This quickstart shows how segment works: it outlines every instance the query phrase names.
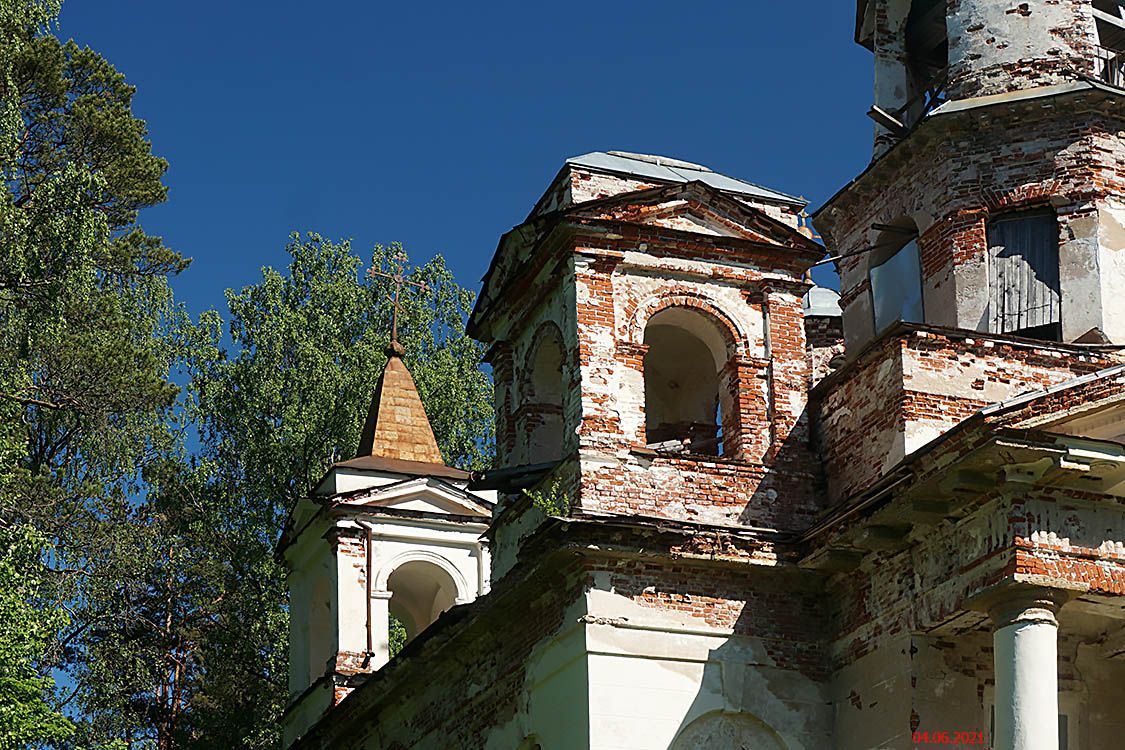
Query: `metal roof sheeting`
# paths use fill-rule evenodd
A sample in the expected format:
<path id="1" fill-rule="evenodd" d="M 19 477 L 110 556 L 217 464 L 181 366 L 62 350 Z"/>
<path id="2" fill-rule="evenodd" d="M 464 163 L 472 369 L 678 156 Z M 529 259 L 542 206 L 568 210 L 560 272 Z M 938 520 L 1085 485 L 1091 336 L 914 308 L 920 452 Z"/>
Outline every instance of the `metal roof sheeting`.
<path id="1" fill-rule="evenodd" d="M 698 181 L 720 190 L 763 200 L 805 206 L 807 201 L 748 182 L 717 173 L 704 166 L 666 157 L 622 152 L 593 152 L 568 159 L 567 164 L 618 174 L 639 177 L 667 183 L 684 183 Z"/>
<path id="2" fill-rule="evenodd" d="M 803 308 L 805 316 L 821 316 L 838 317 L 842 316 L 842 311 L 839 303 L 840 295 L 832 289 L 814 285 L 806 294 L 803 299 Z"/>

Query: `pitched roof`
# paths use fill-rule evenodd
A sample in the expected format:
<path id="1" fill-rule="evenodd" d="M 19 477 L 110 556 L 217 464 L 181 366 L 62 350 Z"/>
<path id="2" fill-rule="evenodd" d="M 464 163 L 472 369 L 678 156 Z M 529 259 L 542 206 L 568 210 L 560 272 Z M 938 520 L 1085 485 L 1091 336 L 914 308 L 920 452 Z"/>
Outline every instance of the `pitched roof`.
<path id="1" fill-rule="evenodd" d="M 803 206 L 807 204 L 805 200 L 739 179 L 718 173 L 705 166 L 667 157 L 618 151 L 599 152 L 585 154 L 567 159 L 566 164 L 617 174 L 639 177 L 663 183 L 675 183 L 702 182 L 723 191 L 764 200 Z"/>
<path id="2" fill-rule="evenodd" d="M 402 348 L 393 344 L 388 350 L 388 360 L 378 382 L 361 437 L 357 458 L 369 456 L 380 458 L 440 465 L 444 462 L 412 377 L 401 358 Z"/>

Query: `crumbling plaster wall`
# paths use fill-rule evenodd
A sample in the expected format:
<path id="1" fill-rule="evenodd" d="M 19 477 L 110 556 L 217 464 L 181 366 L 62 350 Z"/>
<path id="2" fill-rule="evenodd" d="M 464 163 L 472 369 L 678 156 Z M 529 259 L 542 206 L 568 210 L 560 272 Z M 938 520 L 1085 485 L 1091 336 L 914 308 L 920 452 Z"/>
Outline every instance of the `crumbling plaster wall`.
<path id="1" fill-rule="evenodd" d="M 708 523 L 798 527 L 817 512 L 812 491 L 814 469 L 807 445 L 806 395 L 810 377 L 801 306 L 805 285 L 796 271 L 767 269 L 692 259 L 692 253 L 714 252 L 681 240 L 668 252 L 660 244 L 670 242 L 654 229 L 601 246 L 579 248 L 575 264 L 582 399 L 580 442 L 583 452 L 580 506 L 587 511 L 650 515 Z M 644 401 L 644 326 L 649 317 L 667 306 L 690 307 L 712 318 L 728 342 L 731 359 L 720 374 L 724 456 L 715 460 L 669 459 L 635 453 L 646 444 Z"/>
<path id="2" fill-rule="evenodd" d="M 642 180 L 638 178 L 600 172 L 570 165 L 566 167 L 562 175 L 544 194 L 532 215 L 542 215 L 590 201 L 662 186 L 664 183 Z M 794 228 L 799 226 L 802 206 L 792 203 L 772 202 L 753 198 L 749 196 L 731 194 L 733 198 L 750 207 L 761 211 L 772 218 Z"/>
<path id="3" fill-rule="evenodd" d="M 1093 49 L 1096 35 L 1090 0 L 1060 0 L 1056 2 L 1021 2 L 1017 0 L 947 0 L 946 30 L 949 43 L 946 98 L 953 101 L 1075 81 L 1079 75 L 1095 73 Z M 871 40 L 874 54 L 874 105 L 893 115 L 913 103 L 901 116 L 909 125 L 923 112 L 909 75 L 906 27 L 913 0 L 874 0 L 874 33 Z M 894 145 L 896 138 L 884 127 L 875 125 L 875 156 L 881 156 Z"/>
<path id="4" fill-rule="evenodd" d="M 844 355 L 845 350 L 842 318 L 838 316 L 812 315 L 805 314 L 804 325 L 810 364 L 811 382 L 814 386 L 818 383 L 838 366 L 837 360 Z"/>
<path id="5" fill-rule="evenodd" d="M 520 466 L 531 462 L 530 436 L 547 418 L 562 425 L 562 449 L 560 458 L 574 451 L 577 445 L 576 430 L 581 418 L 580 381 L 577 366 L 577 324 L 572 259 L 568 258 L 552 268 L 545 267 L 521 289 L 519 298 L 509 302 L 513 315 L 502 332 L 504 339 L 495 345 L 492 355 L 494 390 L 497 426 L 497 461 L 499 466 Z M 533 397 L 531 380 L 536 350 L 546 336 L 561 336 L 564 360 L 561 375 L 563 391 L 561 416 L 551 413 Z"/>
<path id="6" fill-rule="evenodd" d="M 582 618 L 586 612 L 585 578 L 573 561 L 560 564 L 536 577 L 536 585 L 505 592 L 503 601 L 483 600 L 474 619 L 435 624 L 436 636 L 421 639 L 370 679 L 375 682 L 353 692 L 317 737 L 301 748 L 325 750 L 508 750 L 519 747 L 526 737 L 535 737 L 547 747 L 584 747 L 588 745 L 589 723 L 584 702 L 575 698 L 584 694 L 588 683 Z"/>
<path id="7" fill-rule="evenodd" d="M 819 386 L 812 403 L 815 438 L 824 464 L 830 503 L 861 492 L 906 456 L 943 434 L 984 406 L 1098 370 L 1114 361 L 1106 356 L 1030 343 L 1019 344 L 942 332 L 909 329 L 900 334 L 887 336 L 864 352 L 857 361 Z"/>
<path id="8" fill-rule="evenodd" d="M 350 696 L 309 749 L 364 750 L 509 750 L 534 741 L 545 747 L 666 749 L 694 720 L 718 710 L 751 717 L 789 750 L 819 750 L 832 742 L 823 597 L 816 577 L 791 569 L 627 554 L 550 562 L 547 574 L 527 578 L 520 586 L 477 604 L 477 616 L 420 641 Z"/>
<path id="9" fill-rule="evenodd" d="M 910 731 L 988 731 L 993 684 L 991 626 L 984 613 L 971 609 L 974 595 L 1012 574 L 1039 576 L 1089 586 L 1088 594 L 1062 608 L 1059 647 L 1060 707 L 1070 721 L 1072 747 L 1107 747 L 1120 722 L 1110 706 L 1121 699 L 1125 662 L 1108 657 L 1116 650 L 1105 642 L 1122 642 L 1125 620 L 1113 598 L 1125 594 L 1125 507 L 1118 500 L 1089 492 L 1007 483 L 981 495 L 946 521 L 916 525 L 895 549 L 869 553 L 858 570 L 833 576 L 826 585 L 838 630 L 833 641 L 835 732 L 842 748 L 908 747 Z M 936 461 L 923 476 L 940 477 L 943 463 Z M 894 512 L 889 509 L 879 522 L 888 523 Z"/>
<path id="10" fill-rule="evenodd" d="M 1024 209 L 1051 207 L 1059 222 L 1063 340 L 1072 341 L 1096 326 L 1125 342 L 1125 298 L 1113 293 L 1121 286 L 1122 248 L 1116 226 L 1120 211 L 1115 196 L 1125 193 L 1125 145 L 1117 134 L 1125 129 L 1120 117 L 1099 105 L 1091 109 L 1072 97 L 981 109 L 969 114 L 943 115 L 929 121 L 831 203 L 815 220 L 833 255 L 857 254 L 838 261 L 847 350 L 855 352 L 875 336 L 868 275 L 871 252 L 862 252 L 880 241 L 874 224 L 891 224 L 907 216 L 918 226 L 926 323 L 975 330 L 987 330 L 989 292 L 986 227 L 989 216 Z"/>
<path id="11" fill-rule="evenodd" d="M 950 74 L 948 92 L 949 99 L 960 99 L 1073 81 L 1078 73 L 1093 74 L 1092 40 L 1096 39 L 1091 0 L 1057 0 L 1053 2 L 1010 0 L 949 0 L 947 20 Z"/>

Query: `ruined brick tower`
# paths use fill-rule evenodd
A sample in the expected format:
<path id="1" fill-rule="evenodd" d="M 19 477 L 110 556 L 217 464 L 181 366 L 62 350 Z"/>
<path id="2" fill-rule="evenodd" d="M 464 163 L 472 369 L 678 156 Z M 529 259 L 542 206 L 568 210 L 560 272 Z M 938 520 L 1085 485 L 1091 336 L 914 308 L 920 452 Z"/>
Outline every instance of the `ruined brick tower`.
<path id="1" fill-rule="evenodd" d="M 815 224 L 838 256 L 848 346 L 860 347 L 898 319 L 993 333 L 1009 333 L 1057 341 L 1125 342 L 1125 226 L 1119 85 L 1123 82 L 1125 27 L 1116 0 L 1067 0 L 1023 3 L 994 0 L 873 0 L 858 3 L 857 40 L 874 54 L 875 161 L 817 214 Z"/>
<path id="2" fill-rule="evenodd" d="M 498 464 L 502 466 L 552 465 L 565 459 L 564 480 L 576 512 L 613 515 L 643 514 L 705 523 L 801 526 L 815 513 L 808 480 L 811 470 L 803 412 L 809 373 L 801 311 L 805 269 L 824 251 L 797 228 L 803 201 L 676 160 L 623 153 L 598 153 L 569 160 L 526 223 L 504 236 L 470 325 L 470 333 L 492 344 L 490 358 L 496 370 Z M 750 488 L 758 499 L 748 508 L 741 495 Z M 767 477 L 766 465 L 779 468 Z"/>
<path id="3" fill-rule="evenodd" d="M 674 158 L 600 151 L 568 160 L 523 222 L 502 237 L 468 326 L 488 347 L 496 387 L 497 463 L 469 483 L 476 492 L 497 492 L 478 553 L 491 558 L 491 590 L 460 599 L 379 670 L 324 677 L 352 691 L 344 700 L 305 699 L 294 748 L 560 748 L 854 750 L 952 745 L 1038 750 L 1117 747 L 1125 727 L 1119 712 L 1125 678 L 1125 211 L 1122 195 L 1125 10 L 1110 0 L 858 0 L 856 40 L 874 53 L 873 162 L 813 216 L 827 248 L 814 241 L 799 199 Z M 841 296 L 810 285 L 807 270 L 828 252 L 841 274 Z M 349 574 L 355 592 L 362 534 L 352 533 Z M 294 544 L 295 578 L 307 588 L 317 577 L 302 570 Z M 350 511 L 332 494 L 325 523 Z M 304 542 L 326 554 L 322 533 Z"/>

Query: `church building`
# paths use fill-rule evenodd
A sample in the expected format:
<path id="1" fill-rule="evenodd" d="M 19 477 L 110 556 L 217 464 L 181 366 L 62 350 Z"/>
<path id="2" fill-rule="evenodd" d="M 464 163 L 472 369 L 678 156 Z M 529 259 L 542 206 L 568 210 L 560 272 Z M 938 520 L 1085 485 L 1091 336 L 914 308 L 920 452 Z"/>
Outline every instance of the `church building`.
<path id="1" fill-rule="evenodd" d="M 613 151 L 568 158 L 524 221 L 501 237 L 468 327 L 486 345 L 495 385 L 495 468 L 474 474 L 445 465 L 396 340 L 377 388 L 357 457 L 336 464 L 292 513 L 278 547 L 290 581 L 290 703 L 281 723 L 290 750 L 726 750 L 863 750 L 944 745 L 1012 750 L 1107 750 L 1125 733 L 1125 461 L 1125 9 L 1115 0 L 857 0 L 855 37 L 874 57 L 873 161 L 808 219 L 804 200 L 678 159 Z M 811 284 L 810 268 L 828 261 L 840 274 L 840 294 Z"/>

